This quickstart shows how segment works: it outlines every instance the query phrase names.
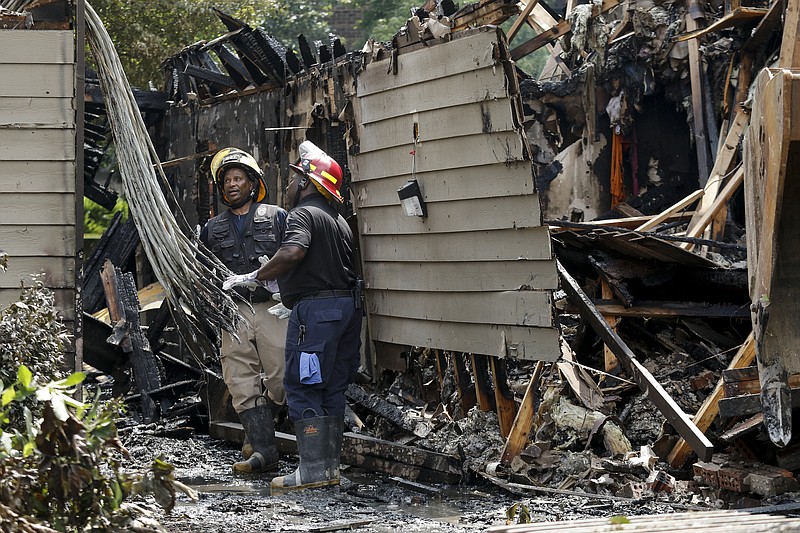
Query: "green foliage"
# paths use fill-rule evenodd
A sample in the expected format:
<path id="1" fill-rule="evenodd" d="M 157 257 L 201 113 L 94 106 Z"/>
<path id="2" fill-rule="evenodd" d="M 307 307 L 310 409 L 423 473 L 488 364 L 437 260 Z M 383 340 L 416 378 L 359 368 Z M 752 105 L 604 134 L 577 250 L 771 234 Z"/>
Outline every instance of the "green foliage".
<path id="1" fill-rule="evenodd" d="M 84 234 L 97 235 L 102 235 L 108 227 L 115 214 L 122 211 L 122 219 L 127 220 L 129 213 L 129 208 L 127 203 L 123 198 L 118 198 L 113 210 L 110 211 L 88 198 L 84 197 L 83 205 L 84 207 Z"/>
<path id="2" fill-rule="evenodd" d="M 129 81 L 134 86 L 147 88 L 150 81 L 160 88 L 164 76 L 160 69 L 160 63 L 189 45 L 202 40 L 210 40 L 226 33 L 227 29 L 210 8 L 214 7 L 253 26 L 262 25 L 267 32 L 286 44 L 296 41 L 297 33 L 303 33 L 310 39 L 325 39 L 328 31 L 326 21 L 332 5 L 332 1 L 312 0 L 274 0 L 267 2 L 259 0 L 159 0 L 155 1 L 135 0 L 92 0 L 91 4 L 102 20 L 116 48 Z"/>
<path id="3" fill-rule="evenodd" d="M 539 48 L 539 50 L 520 59 L 515 62 L 517 67 L 532 77 L 537 79 L 542 71 L 550 55 L 546 47 Z M 509 43 L 509 49 L 512 49 L 535 37 L 536 33 L 529 25 L 523 24 L 511 43 Z M 512 17 L 500 26 L 507 34 L 517 17 Z"/>
<path id="4" fill-rule="evenodd" d="M 378 41 L 390 41 L 394 35 L 406 22 L 411 15 L 411 9 L 422 3 L 405 1 L 400 3 L 389 0 L 362 0 L 360 3 L 364 12 L 358 27 L 365 36 L 365 40 L 371 36 Z"/>
<path id="5" fill-rule="evenodd" d="M 29 530 L 43 531 L 42 527 L 66 532 L 89 531 L 138 531 L 143 530 L 135 517 L 137 507 L 126 505 L 125 500 L 134 494 L 156 493 L 157 503 L 167 502 L 170 510 L 174 504 L 176 490 L 182 490 L 196 500 L 196 492 L 171 478 L 174 467 L 159 459 L 154 462 L 151 471 L 144 477 L 135 477 L 122 472 L 120 462 L 127 452 L 118 439 L 114 421 L 121 411 L 121 400 L 105 403 L 100 402 L 99 393 L 90 405 L 76 401 L 71 394 L 85 379 L 84 373 L 75 373 L 66 378 L 39 385 L 30 369 L 23 365 L 19 367 L 15 381 L 0 393 L 0 517 L 4 531 Z M 24 424 L 13 425 L 10 414 L 15 403 L 23 404 Z M 41 418 L 35 417 L 25 405 L 31 398 L 40 404 Z"/>
<path id="6" fill-rule="evenodd" d="M 19 300 L 0 312 L 0 385 L 15 382 L 19 377 L 16 369 L 22 367 L 30 370 L 32 374 L 58 378 L 63 377 L 62 360 L 67 334 L 54 306 L 54 294 L 43 286 L 41 282 L 35 282 L 32 287 L 22 288 Z M 22 421 L 24 409 L 31 409 L 35 406 L 33 399 L 26 399 L 15 403 L 16 407 L 9 410 L 7 416 L 15 425 Z M 4 397 L 3 406 L 7 404 Z"/>

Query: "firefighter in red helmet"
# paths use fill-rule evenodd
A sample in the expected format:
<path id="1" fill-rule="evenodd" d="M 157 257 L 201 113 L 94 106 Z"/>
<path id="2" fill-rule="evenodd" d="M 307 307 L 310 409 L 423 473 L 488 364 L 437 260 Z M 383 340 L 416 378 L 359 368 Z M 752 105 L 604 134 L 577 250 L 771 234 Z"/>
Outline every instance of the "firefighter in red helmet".
<path id="1" fill-rule="evenodd" d="M 300 461 L 297 471 L 273 479 L 271 485 L 273 492 L 338 484 L 346 389 L 358 368 L 363 310 L 357 290 L 353 235 L 347 223 L 329 202 L 343 203 L 341 189 L 343 174 L 338 162 L 306 140 L 299 146 L 300 160 L 290 167 L 296 172 L 287 188 L 287 198 L 291 207 L 282 245 L 273 258 L 253 274 L 260 280 L 278 278 L 284 305 L 292 310 L 289 319 L 285 356 L 285 384 L 290 417 L 294 422 Z M 230 280 L 233 285 L 239 282 L 239 278 Z"/>

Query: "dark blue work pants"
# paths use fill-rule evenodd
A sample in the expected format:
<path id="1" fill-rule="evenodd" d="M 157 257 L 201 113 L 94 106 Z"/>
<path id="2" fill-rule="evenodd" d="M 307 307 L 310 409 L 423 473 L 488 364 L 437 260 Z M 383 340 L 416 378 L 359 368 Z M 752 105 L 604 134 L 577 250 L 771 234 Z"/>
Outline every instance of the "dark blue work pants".
<path id="1" fill-rule="evenodd" d="M 357 370 L 360 358 L 362 310 L 355 308 L 353 296 L 314 296 L 303 298 L 294 305 L 288 326 L 285 349 L 285 368 L 284 385 L 287 397 L 290 418 L 294 421 L 315 416 L 332 416 L 343 417 L 345 406 L 345 391 Z M 305 384 L 300 382 L 300 352 L 312 353 L 318 356 L 322 382 L 315 384 Z"/>

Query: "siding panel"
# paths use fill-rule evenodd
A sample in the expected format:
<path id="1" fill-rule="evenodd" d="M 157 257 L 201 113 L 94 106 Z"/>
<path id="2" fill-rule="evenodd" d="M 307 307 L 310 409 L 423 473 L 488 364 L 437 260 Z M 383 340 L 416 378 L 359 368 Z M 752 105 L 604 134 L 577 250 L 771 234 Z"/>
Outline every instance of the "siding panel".
<path id="1" fill-rule="evenodd" d="M 9 30 L 0 30 L 0 63 L 13 64 L 71 64 L 75 61 L 74 44 L 74 32 L 66 30 L 31 31 Z"/>
<path id="2" fill-rule="evenodd" d="M 44 193 L 12 194 L 0 194 L 0 225 L 59 225 L 75 226 L 75 193 Z"/>
<path id="3" fill-rule="evenodd" d="M 547 227 L 542 226 L 535 228 L 529 228 L 513 230 L 505 229 L 494 231 L 470 232 L 439 234 L 372 235 L 361 242 L 361 254 L 364 261 L 406 261 L 419 262 L 432 261 L 436 262 L 449 261 L 455 262 L 492 261 L 507 260 L 512 253 L 516 259 L 537 260 L 551 260 L 552 254 L 549 231 Z"/>
<path id="4" fill-rule="evenodd" d="M 75 112 L 73 98 L 44 98 L 22 97 L 0 98 L 0 127 L 16 127 L 16 125 L 24 125 L 33 124 L 51 127 L 75 127 Z"/>
<path id="5" fill-rule="evenodd" d="M 466 323 L 479 323 L 485 320 L 486 309 L 492 309 L 494 324 L 545 327 L 553 326 L 552 299 L 550 291 L 467 292 L 463 293 L 424 293 L 408 291 L 372 291 L 368 309 L 374 315 L 409 318 L 421 320 Z"/>
<path id="6" fill-rule="evenodd" d="M 30 128 L 28 129 L 0 129 L 0 160 L 15 161 L 47 160 L 52 161 L 75 161 L 75 130 L 45 129 Z"/>
<path id="7" fill-rule="evenodd" d="M 28 286 L 43 274 L 45 286 L 52 288 L 70 288 L 75 286 L 75 259 L 71 257 L 26 257 L 9 257 L 7 271 L 0 276 L 0 288 L 7 289 L 18 289 L 22 280 Z"/>
<path id="8" fill-rule="evenodd" d="M 12 261 L 18 256 L 45 256 L 74 257 L 76 252 L 76 238 L 74 226 L 58 225 L 5 225 L 0 225 L 0 246 L 10 257 Z"/>
<path id="9" fill-rule="evenodd" d="M 558 288 L 558 281 L 554 261 L 507 261 L 485 262 L 365 262 L 365 278 L 368 289 L 381 289 L 415 291 L 450 292 L 473 291 L 508 291 L 526 288 L 537 290 Z M 486 321 L 491 323 L 493 316 L 487 311 Z"/>
<path id="10" fill-rule="evenodd" d="M 495 29 L 459 38 L 421 50 L 398 54 L 396 75 L 391 74 L 388 61 L 368 65 L 366 72 L 359 73 L 354 109 L 360 143 L 358 153 L 351 161 L 353 201 L 358 213 L 370 335 L 377 342 L 552 361 L 559 356 L 558 329 L 554 321 L 552 292 L 559 286 L 548 229 L 543 226 L 525 136 L 520 124 L 518 93 L 510 65 L 498 59 L 507 53 Z M 396 190 L 412 177 L 419 182 L 429 212 L 426 218 L 405 216 Z"/>
<path id="11" fill-rule="evenodd" d="M 46 161 L 36 160 L 14 161 L 0 160 L 0 193 L 57 192 L 75 192 L 75 171 L 76 164 L 74 160 L 64 161 Z"/>
<path id="12" fill-rule="evenodd" d="M 52 97 L 57 98 L 74 96 L 74 87 L 75 67 L 71 64 L 4 64 L 0 61 L 0 97 Z"/>
<path id="13" fill-rule="evenodd" d="M 74 325 L 75 313 L 75 291 L 71 288 L 66 289 L 53 289 L 55 302 L 55 306 L 61 316 L 65 318 L 65 326 L 70 333 Z M 20 291 L 19 283 L 13 288 L 6 289 L 0 288 L 0 309 L 5 309 L 14 302 L 19 301 Z"/>
<path id="14" fill-rule="evenodd" d="M 491 324 L 467 324 L 418 320 L 380 316 L 373 316 L 370 322 L 370 334 L 375 340 L 394 344 L 437 347 L 441 349 L 462 352 L 515 357 L 548 361 L 555 361 L 559 355 L 558 348 L 558 330 L 554 328 L 543 328 L 508 326 L 502 326 Z M 506 350 L 501 350 L 505 344 Z"/>

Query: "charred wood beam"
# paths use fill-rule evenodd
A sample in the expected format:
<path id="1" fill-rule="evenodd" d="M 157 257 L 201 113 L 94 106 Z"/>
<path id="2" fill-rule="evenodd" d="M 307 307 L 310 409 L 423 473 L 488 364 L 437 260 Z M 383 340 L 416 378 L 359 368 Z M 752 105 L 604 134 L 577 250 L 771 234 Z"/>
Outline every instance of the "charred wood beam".
<path id="1" fill-rule="evenodd" d="M 544 361 L 538 361 L 535 367 L 528 385 L 524 394 L 520 408 L 513 422 L 512 426 L 501 454 L 500 463 L 509 466 L 514 457 L 517 457 L 523 449 L 527 441 L 533 426 L 533 420 L 536 413 L 535 402 L 536 395 L 539 385 L 539 381 L 544 369 Z"/>
<path id="2" fill-rule="evenodd" d="M 495 356 L 489 356 L 489 360 L 494 384 L 494 394 L 501 436 L 506 439 L 509 435 L 517 412 L 513 394 L 508 385 L 508 379 L 506 369 L 506 360 Z"/>
<path id="3" fill-rule="evenodd" d="M 754 394 L 746 394 L 728 398 L 721 398 L 719 401 L 719 415 L 724 418 L 731 418 L 737 416 L 742 416 L 751 415 L 762 412 L 762 408 L 761 393 Z M 800 388 L 791 388 L 791 408 L 794 409 L 800 408 Z"/>
<path id="4" fill-rule="evenodd" d="M 102 276 L 108 306 L 113 326 L 113 333 L 107 342 L 118 345 L 129 355 L 136 385 L 141 395 L 143 419 L 147 422 L 158 420 L 161 405 L 157 405 L 149 393 L 162 387 L 162 371 L 141 329 L 139 319 L 139 302 L 132 273 L 123 273 L 108 260 L 104 264 Z"/>
<path id="5" fill-rule="evenodd" d="M 713 452 L 713 446 L 704 434 L 688 417 L 647 369 L 637 359 L 635 355 L 619 336 L 608 325 L 605 319 L 577 283 L 558 261 L 557 266 L 562 283 L 562 288 L 579 308 L 581 314 L 618 359 L 636 383 L 648 396 L 667 420 L 688 443 L 701 460 L 709 460 Z"/>
<path id="6" fill-rule="evenodd" d="M 340 38 L 332 35 L 331 38 L 331 48 L 334 60 L 335 60 L 346 55 L 347 51 L 341 42 Z"/>
<path id="7" fill-rule="evenodd" d="M 207 83 L 218 91 L 224 91 L 228 89 L 235 88 L 236 84 L 231 77 L 215 71 L 189 64 L 185 68 L 183 73 L 187 75 Z"/>
<path id="8" fill-rule="evenodd" d="M 341 461 L 346 464 L 401 477 L 407 480 L 454 484 L 463 480 L 462 464 L 458 457 L 415 447 L 401 445 L 391 442 L 346 432 L 343 438 Z M 211 422 L 209 429 L 210 434 L 214 437 L 241 443 L 245 437 L 241 424 L 232 422 Z M 296 439 L 294 435 L 276 431 L 275 437 L 276 445 L 282 454 L 297 454 Z"/>
<path id="9" fill-rule="evenodd" d="M 140 241 L 138 231 L 132 218 L 124 223 L 121 218 L 121 213 L 116 213 L 109 226 L 85 262 L 84 267 L 84 280 L 82 304 L 83 310 L 91 314 L 102 308 L 105 297 L 102 280 L 100 276 L 105 261 L 110 260 L 113 264 L 124 266 L 131 260 Z"/>
<path id="10" fill-rule="evenodd" d="M 430 430 L 430 425 L 423 419 L 414 420 L 408 417 L 396 406 L 392 404 L 375 394 L 369 394 L 362 388 L 355 384 L 350 384 L 345 393 L 347 398 L 351 401 L 356 403 L 387 420 L 398 427 L 415 435 L 424 436 L 428 434 Z"/>
<path id="11" fill-rule="evenodd" d="M 253 80 L 243 62 L 235 55 L 228 50 L 222 43 L 212 46 L 211 49 L 216 54 L 225 70 L 236 85 L 236 88 L 240 91 L 246 89 L 249 85 L 253 84 Z"/>
<path id="12" fill-rule="evenodd" d="M 595 299 L 590 301 L 601 314 L 620 317 L 637 317 L 641 318 L 654 317 L 662 318 L 677 317 L 731 318 L 746 320 L 750 318 L 750 310 L 736 304 L 716 304 L 700 302 L 652 301 L 638 301 L 630 306 L 625 306 L 614 300 Z M 579 311 L 579 306 L 567 304 L 563 311 L 573 315 Z"/>
<path id="13" fill-rule="evenodd" d="M 313 65 L 317 64 L 317 60 L 315 55 L 309 43 L 303 34 L 298 34 L 298 43 L 303 64 L 306 70 L 309 71 Z"/>
<path id="14" fill-rule="evenodd" d="M 466 366 L 466 355 L 459 352 L 451 352 L 451 358 L 454 369 L 454 374 L 462 411 L 465 415 L 470 409 L 476 405 L 477 401 L 477 394 Z"/>
<path id="15" fill-rule="evenodd" d="M 303 67 L 297 54 L 293 49 L 289 48 L 286 51 L 285 59 L 288 68 L 292 74 L 298 74 L 303 71 Z"/>
<path id="16" fill-rule="evenodd" d="M 496 405 L 491 383 L 489 372 L 489 365 L 488 356 L 477 354 L 471 354 L 471 360 L 476 394 L 479 409 L 485 412 L 492 411 L 496 411 Z"/>
<path id="17" fill-rule="evenodd" d="M 318 55 L 320 64 L 325 64 L 331 62 L 333 59 L 331 52 L 326 44 L 318 42 Z"/>

